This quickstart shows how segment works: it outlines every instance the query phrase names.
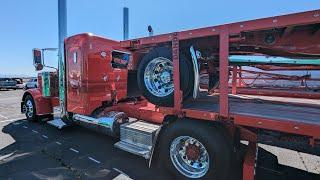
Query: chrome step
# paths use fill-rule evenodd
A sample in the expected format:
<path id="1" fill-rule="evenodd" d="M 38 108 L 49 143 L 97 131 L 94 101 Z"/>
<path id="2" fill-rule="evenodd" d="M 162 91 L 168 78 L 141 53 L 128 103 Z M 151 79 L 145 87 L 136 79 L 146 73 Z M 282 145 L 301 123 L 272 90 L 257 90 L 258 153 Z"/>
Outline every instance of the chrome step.
<path id="1" fill-rule="evenodd" d="M 56 118 L 58 119 L 54 119 L 50 121 L 47 121 L 48 124 L 53 126 L 59 129 L 61 129 L 65 127 L 66 125 L 67 127 L 67 124 L 63 122 L 60 118 Z"/>
<path id="2" fill-rule="evenodd" d="M 115 144 L 115 147 L 134 154 L 137 155 L 144 157 L 145 159 L 149 159 L 151 155 L 152 150 L 156 140 L 156 135 L 161 126 L 159 125 L 154 124 L 142 121 L 135 121 L 133 122 L 125 123 L 120 126 L 120 141 Z"/>
<path id="3" fill-rule="evenodd" d="M 136 155 L 144 157 L 145 159 L 149 159 L 150 157 L 150 153 L 151 153 L 150 149 L 143 147 L 139 146 L 129 143 L 122 141 L 120 141 L 116 143 L 115 142 L 114 146 L 120 149 Z"/>

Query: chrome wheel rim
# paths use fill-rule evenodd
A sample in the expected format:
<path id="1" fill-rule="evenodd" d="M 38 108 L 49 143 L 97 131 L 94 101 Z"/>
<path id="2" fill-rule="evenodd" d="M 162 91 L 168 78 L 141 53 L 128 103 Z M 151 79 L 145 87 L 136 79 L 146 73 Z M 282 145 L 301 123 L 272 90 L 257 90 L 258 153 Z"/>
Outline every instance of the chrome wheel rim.
<path id="1" fill-rule="evenodd" d="M 146 67 L 144 74 L 144 82 L 148 91 L 152 94 L 158 97 L 164 97 L 169 95 L 174 91 L 173 80 L 173 64 L 169 59 L 162 57 L 158 57 L 149 62 Z"/>
<path id="2" fill-rule="evenodd" d="M 25 108 L 24 106 L 26 115 L 28 118 L 32 118 L 33 116 L 33 114 L 34 108 L 31 100 L 27 100 L 25 104 Z"/>
<path id="3" fill-rule="evenodd" d="M 202 177 L 208 172 L 209 168 L 209 155 L 205 147 L 201 142 L 194 138 L 187 136 L 179 136 L 172 141 L 170 148 L 170 157 L 171 161 L 177 170 L 183 175 L 189 178 L 200 178 Z"/>

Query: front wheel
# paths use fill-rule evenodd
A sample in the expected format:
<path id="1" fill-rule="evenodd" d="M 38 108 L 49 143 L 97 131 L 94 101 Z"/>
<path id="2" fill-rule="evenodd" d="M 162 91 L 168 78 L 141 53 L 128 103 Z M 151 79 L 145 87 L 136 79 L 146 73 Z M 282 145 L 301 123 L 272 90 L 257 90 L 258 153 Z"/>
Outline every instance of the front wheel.
<path id="1" fill-rule="evenodd" d="M 31 95 L 27 95 L 24 101 L 24 107 L 23 107 L 25 112 L 26 118 L 29 121 L 36 121 L 38 120 L 38 116 L 36 114 L 36 108 L 34 100 L 32 96 Z"/>
<path id="2" fill-rule="evenodd" d="M 213 126 L 209 126 L 205 123 L 188 120 L 178 120 L 178 121 L 168 125 L 162 134 L 160 148 L 160 156 L 163 157 L 162 164 L 178 179 L 209 179 L 222 180 L 227 179 L 231 161 L 231 152 L 232 148 L 230 146 L 229 139 L 223 135 L 223 133 L 220 129 Z"/>

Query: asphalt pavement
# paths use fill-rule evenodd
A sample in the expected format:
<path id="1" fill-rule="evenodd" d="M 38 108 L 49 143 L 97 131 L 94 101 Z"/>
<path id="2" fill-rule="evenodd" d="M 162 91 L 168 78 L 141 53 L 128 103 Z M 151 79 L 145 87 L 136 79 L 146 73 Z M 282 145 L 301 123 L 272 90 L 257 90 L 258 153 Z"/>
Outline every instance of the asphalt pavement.
<path id="1" fill-rule="evenodd" d="M 20 113 L 20 104 L 23 93 L 23 90 L 0 90 L 0 122 L 3 121 L 21 118 L 22 118 L 26 117 Z"/>
<path id="2" fill-rule="evenodd" d="M 61 130 L 59 130 L 43 122 L 35 123 L 24 121 L 24 115 L 20 115 L 20 102 L 23 92 L 21 89 L 16 91 L 0 91 L 0 179 L 153 179 L 173 179 L 173 177 L 160 167 L 148 168 L 146 160 L 115 148 L 113 145 L 117 140 L 107 136 L 99 134 L 78 126 L 71 127 Z M 320 157 L 305 154 L 270 146 L 260 145 L 257 174 L 257 180 L 282 179 L 295 179 L 312 180 L 320 179 Z"/>

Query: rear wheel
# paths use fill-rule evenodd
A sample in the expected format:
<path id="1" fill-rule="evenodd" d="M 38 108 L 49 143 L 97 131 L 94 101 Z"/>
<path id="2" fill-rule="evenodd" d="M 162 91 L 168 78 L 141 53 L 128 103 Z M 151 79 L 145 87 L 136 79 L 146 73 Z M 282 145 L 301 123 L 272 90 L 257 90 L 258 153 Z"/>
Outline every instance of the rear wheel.
<path id="1" fill-rule="evenodd" d="M 28 121 L 36 121 L 38 120 L 38 116 L 36 114 L 36 108 L 34 100 L 32 96 L 31 95 L 27 95 L 24 101 L 24 105 L 23 109 L 24 107 L 26 117 Z"/>
<path id="2" fill-rule="evenodd" d="M 172 52 L 171 48 L 163 46 L 152 49 L 148 54 L 144 56 L 139 65 L 137 75 L 139 88 L 144 96 L 152 103 L 161 106 L 172 106 L 173 104 L 174 85 L 173 80 L 173 71 Z M 184 98 L 186 98 L 191 94 L 193 87 L 194 77 L 193 73 L 192 65 L 191 61 L 186 58 L 183 54 L 180 54 L 180 88 L 183 92 Z"/>
<path id="3" fill-rule="evenodd" d="M 220 129 L 213 126 L 209 126 L 205 123 L 186 120 L 179 120 L 165 129 L 161 138 L 160 151 L 160 156 L 163 157 L 162 164 L 167 167 L 168 170 L 179 179 L 209 179 L 222 180 L 227 179 L 231 161 L 231 152 L 232 148 L 230 146 L 229 139 L 223 135 Z"/>

